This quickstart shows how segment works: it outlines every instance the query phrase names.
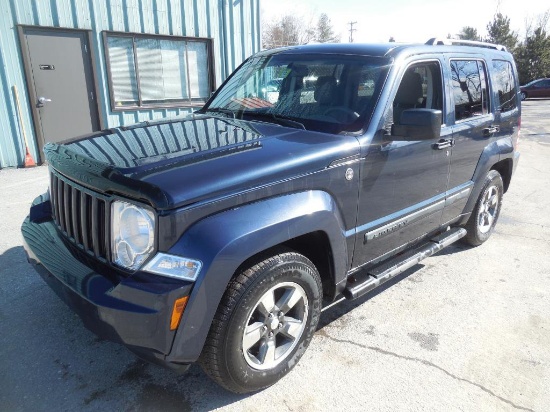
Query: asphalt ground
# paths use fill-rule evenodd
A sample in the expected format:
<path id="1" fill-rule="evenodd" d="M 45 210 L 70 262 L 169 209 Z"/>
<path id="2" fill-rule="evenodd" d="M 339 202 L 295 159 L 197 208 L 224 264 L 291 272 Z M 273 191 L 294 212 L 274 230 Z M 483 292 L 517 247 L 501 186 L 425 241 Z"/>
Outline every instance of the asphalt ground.
<path id="1" fill-rule="evenodd" d="M 0 411 L 100 411 L 277 410 L 305 411 L 322 410 L 422 411 L 550 411 L 550 184 L 550 99 L 524 102 L 520 163 L 504 202 L 496 232 L 488 242 L 477 248 L 454 245 L 409 270 L 383 289 L 352 302 L 346 301 L 325 308 L 319 328 L 307 352 L 293 371 L 277 384 L 259 393 L 243 396 L 228 393 L 209 380 L 197 365 L 181 376 L 139 360 L 122 346 L 97 339 L 47 286 L 26 261 L 19 228 L 33 198 L 47 189 L 47 171 L 45 167 L 0 170 Z"/>

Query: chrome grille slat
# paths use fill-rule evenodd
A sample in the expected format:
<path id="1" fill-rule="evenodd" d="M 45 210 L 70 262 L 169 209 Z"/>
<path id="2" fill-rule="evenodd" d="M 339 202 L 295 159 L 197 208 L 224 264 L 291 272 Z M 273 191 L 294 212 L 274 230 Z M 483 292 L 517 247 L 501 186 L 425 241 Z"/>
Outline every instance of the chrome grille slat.
<path id="1" fill-rule="evenodd" d="M 105 202 L 98 202 L 98 218 L 99 216 L 98 223 L 98 228 L 99 238 L 98 242 L 99 252 L 101 256 L 106 256 L 106 243 L 108 240 L 106 234 L 109 232 L 105 230 L 106 220 L 106 216 L 105 209 L 106 211 L 106 206 Z"/>
<path id="2" fill-rule="evenodd" d="M 64 222 L 65 222 L 62 212 L 63 208 L 63 195 L 64 191 L 63 187 L 64 185 L 63 181 L 58 181 L 57 202 L 57 210 L 58 214 L 57 215 L 58 219 L 57 222 L 61 229 L 65 232 Z"/>
<path id="3" fill-rule="evenodd" d="M 55 215 L 58 222 L 60 220 L 59 215 L 60 217 L 59 210 L 59 197 L 58 195 L 60 191 L 59 190 L 59 181 L 56 177 L 55 180 L 55 191 L 52 196 L 55 200 Z"/>
<path id="4" fill-rule="evenodd" d="M 69 181 L 55 173 L 51 173 L 50 193 L 54 220 L 61 231 L 66 235 L 69 240 L 88 253 L 103 260 L 108 259 L 110 222 L 108 218 L 109 212 L 109 204 L 107 198 Z"/>
<path id="5" fill-rule="evenodd" d="M 70 188 L 68 184 L 64 184 L 63 197 L 64 219 L 65 223 L 64 228 L 65 231 L 69 237 L 72 237 L 71 232 L 71 227 L 70 204 Z"/>
<path id="6" fill-rule="evenodd" d="M 90 250 L 88 238 L 89 239 L 87 219 L 88 215 L 88 209 L 87 194 L 81 191 L 81 206 L 80 225 L 82 233 L 82 243 L 85 250 Z"/>
<path id="7" fill-rule="evenodd" d="M 98 216 L 99 209 L 98 208 L 98 201 L 96 198 L 92 198 L 92 211 L 91 215 L 92 223 L 91 222 L 92 230 L 92 242 L 94 254 L 97 256 L 99 255 L 99 235 L 98 231 L 99 227 Z"/>
<path id="8" fill-rule="evenodd" d="M 110 208 L 105 205 L 104 222 L 104 248 L 106 257 L 109 261 L 111 259 L 110 246 L 109 242 L 110 240 L 110 225 L 111 219 Z"/>
<path id="9" fill-rule="evenodd" d="M 50 174 L 50 196 L 52 207 L 52 211 L 54 219 L 56 219 L 57 214 L 56 207 L 57 202 L 56 201 L 56 196 L 53 195 L 58 192 L 57 191 L 57 180 L 53 174 Z"/>
<path id="10" fill-rule="evenodd" d="M 79 198 L 78 191 L 75 187 L 72 187 L 71 192 L 71 206 L 72 236 L 77 244 L 81 243 L 79 234 L 80 230 L 79 230 L 78 207 L 78 202 Z"/>

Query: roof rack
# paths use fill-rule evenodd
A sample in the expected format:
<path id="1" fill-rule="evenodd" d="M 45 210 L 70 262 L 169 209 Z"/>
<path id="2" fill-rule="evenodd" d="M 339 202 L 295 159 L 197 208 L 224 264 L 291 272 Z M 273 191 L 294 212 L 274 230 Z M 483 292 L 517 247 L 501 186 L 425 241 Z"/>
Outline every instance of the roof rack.
<path id="1" fill-rule="evenodd" d="M 492 49 L 502 51 L 507 51 L 507 48 L 504 46 L 485 42 L 456 39 L 451 39 L 431 38 L 424 44 L 429 45 L 460 45 L 476 47 L 480 47 Z"/>

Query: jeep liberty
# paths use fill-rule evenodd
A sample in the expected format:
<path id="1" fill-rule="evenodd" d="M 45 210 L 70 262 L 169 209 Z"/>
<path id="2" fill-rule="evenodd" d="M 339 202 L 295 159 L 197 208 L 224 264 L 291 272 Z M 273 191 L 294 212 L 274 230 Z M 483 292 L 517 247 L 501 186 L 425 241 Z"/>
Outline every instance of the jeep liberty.
<path id="1" fill-rule="evenodd" d="M 432 39 L 425 44 L 319 44 L 263 51 L 247 59 L 198 111 L 187 117 L 122 126 L 44 147 L 50 174 L 49 191 L 35 200 L 22 228 L 28 258 L 50 287 L 80 316 L 85 326 L 104 339 L 120 342 L 143 359 L 181 371 L 198 361 L 209 376 L 230 391 L 241 393 L 259 390 L 275 383 L 293 368 L 308 346 L 317 327 L 323 302 L 358 298 L 459 239 L 475 246 L 484 243 L 493 232 L 516 165 L 521 113 L 517 72 L 512 56 L 500 45 Z"/>

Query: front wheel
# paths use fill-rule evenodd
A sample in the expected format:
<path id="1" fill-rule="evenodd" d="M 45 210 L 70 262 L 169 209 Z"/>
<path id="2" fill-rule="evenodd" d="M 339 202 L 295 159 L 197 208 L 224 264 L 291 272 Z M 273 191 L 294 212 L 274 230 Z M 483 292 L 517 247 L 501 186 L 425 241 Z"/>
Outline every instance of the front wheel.
<path id="1" fill-rule="evenodd" d="M 319 274 L 314 265 L 304 256 L 294 252 L 284 252 L 265 259 L 243 271 L 230 282 L 213 321 L 200 361 L 203 368 L 208 375 L 219 384 L 232 392 L 245 393 L 262 389 L 275 383 L 290 371 L 305 351 L 315 331 L 320 315 L 322 296 L 322 288 Z"/>
<path id="2" fill-rule="evenodd" d="M 494 230 L 496 224 L 501 210 L 503 191 L 503 184 L 501 176 L 496 170 L 490 170 L 485 179 L 485 183 L 477 201 L 471 216 L 466 224 L 467 235 L 462 239 L 468 244 L 475 246 L 482 244 L 488 239 Z"/>
<path id="3" fill-rule="evenodd" d="M 522 101 L 526 100 L 528 96 L 527 93 L 523 92 L 521 92 L 520 95 Z"/>

